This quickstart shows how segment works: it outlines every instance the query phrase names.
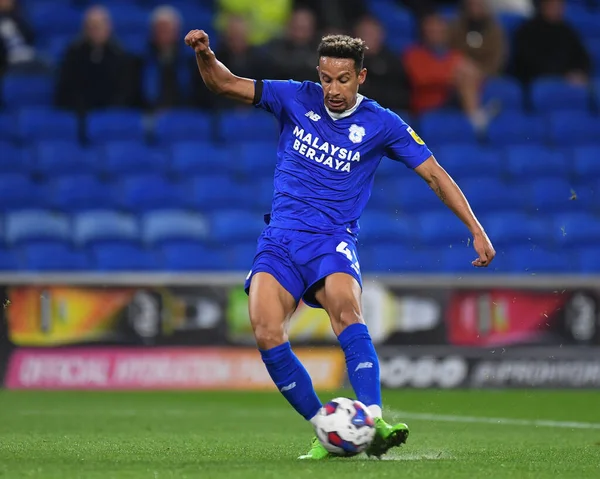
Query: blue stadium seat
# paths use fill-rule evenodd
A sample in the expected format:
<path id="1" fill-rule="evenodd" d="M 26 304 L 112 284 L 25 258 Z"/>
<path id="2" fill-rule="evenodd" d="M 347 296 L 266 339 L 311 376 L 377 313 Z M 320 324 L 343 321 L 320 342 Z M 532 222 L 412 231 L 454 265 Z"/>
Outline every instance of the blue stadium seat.
<path id="1" fill-rule="evenodd" d="M 32 182 L 28 176 L 16 173 L 9 173 L 0 175 L 0 210 L 16 210 L 34 208 L 41 205 L 41 190 L 36 183 Z"/>
<path id="2" fill-rule="evenodd" d="M 451 247 L 440 248 L 433 251 L 431 256 L 440 259 L 440 271 L 444 273 L 463 276 L 464 275 L 482 275 L 488 273 L 502 273 L 508 270 L 507 266 L 503 260 L 502 252 L 498 253 L 493 263 L 488 268 L 477 268 L 471 263 L 477 258 L 477 254 L 471 245 L 462 244 Z"/>
<path id="3" fill-rule="evenodd" d="M 387 241 L 391 242 L 396 241 L 399 243 L 414 243 L 418 233 L 415 221 L 409 217 L 380 212 L 370 211 L 366 211 L 359 220 L 360 230 L 360 237 L 368 242 Z"/>
<path id="4" fill-rule="evenodd" d="M 594 116 L 585 111 L 566 111 L 562 112 L 555 112 L 550 115 L 549 124 L 550 139 L 557 147 L 578 146 L 596 144 L 600 144 L 600 117 Z"/>
<path id="5" fill-rule="evenodd" d="M 558 244 L 572 247 L 589 246 L 600 245 L 600 217 L 590 214 L 582 212 L 575 212 L 573 213 L 556 215 L 553 222 L 552 235 Z"/>
<path id="6" fill-rule="evenodd" d="M 365 262 L 368 269 L 374 272 L 389 273 L 398 273 L 402 272 L 406 273 L 423 274 L 435 272 L 439 272 L 442 268 L 441 259 L 438 249 L 434 251 L 417 249 L 401 246 L 396 243 L 381 243 L 371 250 L 370 254 L 372 257 Z M 438 250 L 438 255 L 434 252 Z"/>
<path id="7" fill-rule="evenodd" d="M 391 177 L 389 176 L 396 177 L 401 176 L 406 173 L 406 169 L 402 163 L 395 160 L 393 160 L 388 157 L 383 157 L 377 169 L 376 174 L 376 180 L 381 177 L 381 179 Z"/>
<path id="8" fill-rule="evenodd" d="M 600 24 L 600 14 L 596 12 L 593 12 L 585 8 L 573 8 L 574 6 L 570 5 L 567 11 L 567 20 L 577 31 L 581 37 L 585 40 L 589 38 L 595 38 L 600 39 L 600 32 L 598 32 L 598 24 Z"/>
<path id="9" fill-rule="evenodd" d="M 587 87 L 572 85 L 561 79 L 548 78 L 540 79 L 534 81 L 531 87 L 531 95 L 532 105 L 535 110 L 542 113 L 560 110 L 580 110 L 584 111 L 590 109 L 590 96 Z"/>
<path id="10" fill-rule="evenodd" d="M 130 211 L 139 213 L 151 210 L 156 210 L 177 208 L 183 205 L 186 199 L 182 197 L 182 193 L 178 185 L 171 182 L 160 175 L 150 174 L 130 176 L 122 180 L 119 188 L 121 196 L 119 199 L 122 207 Z"/>
<path id="11" fill-rule="evenodd" d="M 4 141 L 0 141 L 0 174 L 11 173 L 22 173 L 28 170 L 29 156 L 24 149 L 16 147 L 12 144 Z"/>
<path id="12" fill-rule="evenodd" d="M 265 226 L 262 215 L 252 214 L 244 210 L 220 210 L 211 214 L 210 219 L 210 241 L 216 244 L 227 245 L 246 241 L 258 238 Z"/>
<path id="13" fill-rule="evenodd" d="M 238 172 L 254 176 L 266 173 L 274 174 L 277 158 L 277 142 L 267 141 L 255 141 L 257 142 L 241 143 L 236 152 L 236 158 L 233 165 Z"/>
<path id="14" fill-rule="evenodd" d="M 393 175 L 386 175 L 382 172 L 378 172 L 371 192 L 371 196 L 368 203 L 367 209 L 382 210 L 389 212 L 395 212 L 399 211 L 404 207 L 401 200 L 399 193 L 396 188 L 402 181 L 394 178 Z M 387 163 L 392 163 L 388 159 Z"/>
<path id="15" fill-rule="evenodd" d="M 388 48 L 395 54 L 399 56 L 403 55 L 406 50 L 414 44 L 414 40 L 411 36 L 406 36 L 406 32 L 395 29 L 387 32 L 385 39 L 385 43 Z"/>
<path id="16" fill-rule="evenodd" d="M 523 91 L 519 82 L 515 79 L 508 77 L 503 77 L 499 78 L 494 78 L 487 80 L 484 86 L 482 96 L 482 100 L 484 104 L 491 101 L 498 101 L 503 111 L 517 110 L 519 111 L 523 109 Z"/>
<path id="17" fill-rule="evenodd" d="M 270 212 L 271 210 L 274 193 L 274 181 L 272 177 L 265 176 L 255 180 L 251 180 L 249 188 L 250 190 L 250 195 L 247 199 L 248 204 L 254 211 L 263 213 L 264 214 Z"/>
<path id="18" fill-rule="evenodd" d="M 88 256 L 82 251 L 72 249 L 69 245 L 62 243 L 41 243 L 26 246 L 22 248 L 21 254 L 23 258 L 23 269 L 30 271 L 52 271 L 56 272 L 79 271 L 87 270 L 90 266 Z"/>
<path id="19" fill-rule="evenodd" d="M 73 35 L 69 34 L 56 34 L 48 38 L 42 38 L 42 42 L 39 38 L 36 45 L 39 51 L 47 57 L 49 61 L 50 61 L 57 65 L 62 61 L 66 52 L 73 40 Z"/>
<path id="20" fill-rule="evenodd" d="M 181 142 L 173 145 L 171 151 L 172 158 L 171 167 L 174 172 L 183 176 L 194 175 L 198 175 L 211 170 L 226 171 L 230 165 L 234 165 L 237 158 L 233 149 L 216 146 L 208 142 Z"/>
<path id="21" fill-rule="evenodd" d="M 54 141 L 61 140 L 72 142 L 78 141 L 78 122 L 74 113 L 43 108 L 27 108 L 21 110 L 17 116 L 18 132 L 18 136 L 22 141 L 27 142 L 45 140 L 50 140 Z"/>
<path id="22" fill-rule="evenodd" d="M 234 271 L 248 271 L 252 266 L 257 249 L 257 244 L 256 240 L 237 244 L 231 248 L 227 248 L 227 251 L 225 255 L 225 267 Z"/>
<path id="23" fill-rule="evenodd" d="M 600 36 L 595 38 L 589 38 L 585 43 L 585 45 L 591 58 L 592 67 L 596 75 L 600 74 Z"/>
<path id="24" fill-rule="evenodd" d="M 501 114 L 490 122 L 487 134 L 488 140 L 491 146 L 499 146 L 503 147 L 508 144 L 515 145 L 523 144 L 524 145 L 545 143 L 546 137 L 546 126 L 543 117 L 534 115 L 525 115 L 515 111 L 509 111 Z"/>
<path id="25" fill-rule="evenodd" d="M 537 146 L 514 146 L 506 148 L 507 162 L 507 173 L 516 178 L 525 178 L 545 176 L 559 176 L 564 177 L 568 175 L 569 171 L 569 163 L 564 153 Z"/>
<path id="26" fill-rule="evenodd" d="M 549 232 L 551 227 L 550 221 L 536 215 L 531 216 L 522 212 L 508 210 L 486 215 L 483 220 L 483 224 L 496 249 L 520 244 L 525 245 L 532 245 L 542 246 L 547 245 L 552 241 L 552 237 Z"/>
<path id="27" fill-rule="evenodd" d="M 584 147 L 575 148 L 573 154 L 573 165 L 574 173 L 581 179 L 600 178 L 600 145 L 596 146 Z"/>
<path id="28" fill-rule="evenodd" d="M 558 211 L 573 211 L 581 206 L 574 201 L 571 201 L 573 188 L 571 183 L 564 178 L 556 177 L 551 178 L 541 178 L 529 182 L 530 192 L 529 205 L 536 214 L 545 213 L 551 214 Z"/>
<path id="29" fill-rule="evenodd" d="M 419 125 L 419 134 L 427 144 L 438 145 L 452 143 L 477 143 L 476 135 L 472 125 L 464 113 L 460 112 L 438 111 L 434 111 L 422 114 Z"/>
<path id="30" fill-rule="evenodd" d="M 241 111 L 223 112 L 219 119 L 219 131 L 221 140 L 231 143 L 250 141 L 277 141 L 279 134 L 276 121 L 273 116 L 265 112 L 251 109 L 246 109 Z"/>
<path id="31" fill-rule="evenodd" d="M 196 242 L 188 242 L 169 243 L 162 246 L 161 251 L 163 259 L 163 268 L 168 271 L 201 271 L 206 270 L 219 271 L 225 269 L 226 265 L 226 260 L 222 249 L 211 248 Z"/>
<path id="32" fill-rule="evenodd" d="M 118 38 L 122 48 L 130 54 L 135 55 L 142 57 L 147 54 L 148 46 L 148 36 L 147 32 L 126 32 L 122 34 L 119 34 Z"/>
<path id="33" fill-rule="evenodd" d="M 563 274 L 575 271 L 578 267 L 575 255 L 569 253 L 564 251 L 555 251 L 544 249 L 534 245 L 530 246 L 519 246 L 506 250 L 506 260 L 510 266 L 512 272 L 522 274 Z"/>
<path id="34" fill-rule="evenodd" d="M 600 274 L 600 247 L 596 246 L 580 249 L 576 254 L 578 257 L 578 272 L 585 274 Z"/>
<path id="35" fill-rule="evenodd" d="M 149 147 L 140 142 L 134 141 L 113 141 L 106 143 L 104 150 L 105 159 L 101 163 L 100 168 L 103 173 L 109 176 L 120 176 L 132 174 L 164 173 L 167 169 L 167 159 L 165 154 L 158 149 Z"/>
<path id="36" fill-rule="evenodd" d="M 66 141 L 45 141 L 37 144 L 35 151 L 35 156 L 34 171 L 41 174 L 48 175 L 53 175 L 90 173 L 94 170 L 97 159 L 93 151 L 80 147 L 77 143 L 73 143 Z"/>
<path id="37" fill-rule="evenodd" d="M 199 241 L 206 239 L 208 232 L 208 225 L 204 218 L 199 214 L 181 210 L 166 210 L 150 212 L 144 215 L 141 220 L 142 238 L 145 243 L 153 245 L 182 240 Z"/>
<path id="38" fill-rule="evenodd" d="M 45 210 L 37 209 L 9 212 L 5 218 L 5 239 L 7 243 L 12 245 L 19 244 L 25 244 L 47 240 L 69 242 L 71 239 L 71 231 L 69 219 L 65 215 Z"/>
<path id="39" fill-rule="evenodd" d="M 417 220 L 419 225 L 418 229 L 419 233 L 418 240 L 418 245 L 433 246 L 458 247 L 463 244 L 467 244 L 470 236 L 469 232 L 461 221 L 456 218 L 450 211 L 445 210 L 436 212 L 423 213 L 419 215 Z"/>
<path id="40" fill-rule="evenodd" d="M 490 176 L 495 177 L 500 175 L 502 171 L 502 159 L 499 151 L 495 149 L 485 148 L 475 145 L 468 145 L 459 144 L 440 147 L 435 153 L 436 158 L 445 169 L 455 178 L 483 177 Z"/>
<path id="41" fill-rule="evenodd" d="M 402 32 L 406 38 L 414 39 L 417 29 L 414 15 L 408 10 L 401 7 L 398 3 L 387 1 L 373 1 L 371 2 L 365 2 L 370 10 L 382 23 L 387 31 L 392 32 Z"/>
<path id="42" fill-rule="evenodd" d="M 414 212 L 440 209 L 444 207 L 442 202 L 425 182 L 415 174 L 393 181 L 392 189 L 386 188 L 389 190 L 388 194 L 397 198 L 401 205 L 403 211 L 408 212 Z"/>
<path id="43" fill-rule="evenodd" d="M 213 130 L 212 115 L 198 111 L 176 110 L 172 110 L 159 115 L 156 121 L 155 130 L 155 138 L 159 144 L 170 144 L 183 141 L 209 141 L 213 136 Z"/>
<path id="44" fill-rule="evenodd" d="M 507 12 L 503 12 L 498 15 L 498 19 L 504 30 L 506 38 L 510 41 L 512 40 L 516 31 L 527 18 L 526 16 L 521 15 L 517 13 Z"/>
<path id="45" fill-rule="evenodd" d="M 13 115 L 0 111 L 0 141 L 4 142 L 7 141 L 13 141 L 16 136 L 16 132 L 15 123 Z"/>
<path id="46" fill-rule="evenodd" d="M 142 115 L 136 111 L 131 110 L 109 109 L 111 110 L 99 111 L 90 113 L 88 117 L 87 128 L 87 135 L 89 140 L 94 143 L 105 143 L 111 141 L 123 140 L 132 141 L 143 141 L 145 137 L 145 133 Z"/>
<path id="47" fill-rule="evenodd" d="M 53 82 L 51 77 L 43 75 L 6 75 L 3 80 L 2 89 L 2 97 L 4 105 L 9 109 L 13 109 L 32 106 L 51 106 L 53 99 Z"/>
<path id="48" fill-rule="evenodd" d="M 50 203 L 52 207 L 65 212 L 72 213 L 85 211 L 102 210 L 110 209 L 116 207 L 116 199 L 109 185 L 99 181 L 94 175 L 80 174 L 75 174 L 53 179 L 49 185 Z"/>
<path id="49" fill-rule="evenodd" d="M 148 11 L 132 3 L 124 2 L 110 2 L 107 6 L 110 12 L 114 29 L 118 37 L 122 34 L 141 33 L 146 33 L 147 31 L 150 19 Z"/>
<path id="50" fill-rule="evenodd" d="M 513 208 L 521 208 L 523 203 L 522 192 L 513 185 L 509 185 L 496 178 L 490 177 L 485 177 L 476 179 L 466 179 L 461 182 L 460 186 L 466 196 L 477 213 L 485 211 L 502 210 Z"/>
<path id="51" fill-rule="evenodd" d="M 3 247 L 5 246 L 0 245 L 0 271 L 13 271 L 19 268 L 18 254 L 14 249 L 10 249 Z"/>
<path id="52" fill-rule="evenodd" d="M 573 205 L 569 210 L 574 211 L 580 210 L 581 211 L 595 212 L 596 213 L 600 212 L 600 180 L 598 180 L 596 176 L 592 176 L 588 180 L 573 184 L 573 196 L 569 199 L 572 199 Z"/>
<path id="53" fill-rule="evenodd" d="M 81 28 L 82 16 L 82 11 L 64 2 L 49 2 L 36 6 L 30 13 L 30 18 L 35 31 L 44 33 L 48 38 L 58 34 L 68 34 L 73 37 L 78 33 Z"/>
<path id="54" fill-rule="evenodd" d="M 126 271 L 131 272 L 152 270 L 159 269 L 160 265 L 158 256 L 155 252 L 140 247 L 133 244 L 123 243 L 121 244 L 99 244 L 91 247 L 91 252 L 96 269 L 102 271 Z"/>
<path id="55" fill-rule="evenodd" d="M 139 237 L 138 225 L 135 219 L 130 215 L 121 212 L 109 210 L 103 210 L 101 211 L 95 211 L 83 212 L 75 216 L 73 222 L 73 239 L 77 244 L 82 245 L 106 243 L 129 243 L 137 241 Z"/>
<path id="56" fill-rule="evenodd" d="M 239 207 L 244 205 L 249 201 L 248 199 L 252 193 L 252 189 L 246 184 L 242 184 L 236 181 L 229 176 L 213 175 L 203 175 L 192 179 L 189 185 L 186 197 L 187 205 L 192 208 L 197 208 L 201 210 L 206 210 L 224 207 Z"/>

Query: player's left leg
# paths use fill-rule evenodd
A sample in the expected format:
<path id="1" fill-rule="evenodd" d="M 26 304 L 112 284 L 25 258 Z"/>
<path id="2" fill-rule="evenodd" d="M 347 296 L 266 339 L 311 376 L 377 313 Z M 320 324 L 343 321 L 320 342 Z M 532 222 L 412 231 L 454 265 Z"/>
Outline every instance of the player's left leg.
<path id="1" fill-rule="evenodd" d="M 322 280 L 314 294 L 315 299 L 326 311 L 330 317 L 333 329 L 345 354 L 349 379 L 358 400 L 366 404 L 375 418 L 376 430 L 375 439 L 367 451 L 368 455 L 380 457 L 393 447 L 398 446 L 406 442 L 409 432 L 408 426 L 402 423 L 393 426 L 386 423 L 382 418 L 382 408 L 379 361 L 366 325 L 363 320 L 361 302 L 361 288 L 355 274 L 341 273 L 333 273 Z"/>

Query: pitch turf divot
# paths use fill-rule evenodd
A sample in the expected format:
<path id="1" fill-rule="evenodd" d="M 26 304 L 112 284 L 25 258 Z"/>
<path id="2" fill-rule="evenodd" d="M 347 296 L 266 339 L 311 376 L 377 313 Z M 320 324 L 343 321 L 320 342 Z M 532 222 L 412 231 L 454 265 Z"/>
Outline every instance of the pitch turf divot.
<path id="1" fill-rule="evenodd" d="M 600 430 L 600 423 L 579 422 L 571 421 L 537 420 L 533 420 L 505 418 L 469 416 L 419 413 L 395 410 L 387 410 L 386 412 L 394 421 L 409 420 L 420 420 L 437 422 L 488 424 L 511 426 L 543 427 L 573 429 L 596 429 Z"/>

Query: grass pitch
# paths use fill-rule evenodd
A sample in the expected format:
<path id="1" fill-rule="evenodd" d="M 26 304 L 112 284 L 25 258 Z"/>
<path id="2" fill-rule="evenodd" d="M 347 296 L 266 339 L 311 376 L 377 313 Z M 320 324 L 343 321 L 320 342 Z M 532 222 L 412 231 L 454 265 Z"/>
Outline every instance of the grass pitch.
<path id="1" fill-rule="evenodd" d="M 307 450 L 312 435 L 309 426 L 292 411 L 277 393 L 211 393 L 18 392 L 0 391 L 0 478 L 149 478 L 153 479 L 174 478 L 230 479 L 245 478 L 333 479 L 426 478 L 520 478 L 600 478 L 600 392 L 497 391 L 384 391 L 384 406 L 388 419 L 405 420 L 411 427 L 411 436 L 405 446 L 387 455 L 384 460 L 370 460 L 363 456 L 319 462 L 299 462 L 296 457 Z M 321 399 L 331 399 L 336 393 L 323 394 Z"/>

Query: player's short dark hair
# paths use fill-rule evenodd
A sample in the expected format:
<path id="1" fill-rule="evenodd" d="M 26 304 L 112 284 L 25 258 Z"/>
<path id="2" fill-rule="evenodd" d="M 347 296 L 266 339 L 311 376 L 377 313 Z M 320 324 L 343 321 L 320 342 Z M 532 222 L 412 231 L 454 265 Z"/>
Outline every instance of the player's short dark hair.
<path id="1" fill-rule="evenodd" d="M 357 72 L 359 72 L 363 67 L 365 48 L 366 50 L 366 44 L 361 38 L 355 38 L 345 35 L 329 35 L 324 37 L 323 37 L 318 47 L 318 52 L 319 58 L 324 57 L 351 59 L 355 62 Z"/>

